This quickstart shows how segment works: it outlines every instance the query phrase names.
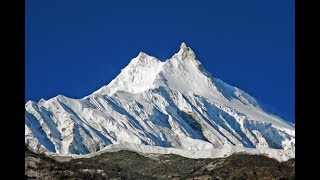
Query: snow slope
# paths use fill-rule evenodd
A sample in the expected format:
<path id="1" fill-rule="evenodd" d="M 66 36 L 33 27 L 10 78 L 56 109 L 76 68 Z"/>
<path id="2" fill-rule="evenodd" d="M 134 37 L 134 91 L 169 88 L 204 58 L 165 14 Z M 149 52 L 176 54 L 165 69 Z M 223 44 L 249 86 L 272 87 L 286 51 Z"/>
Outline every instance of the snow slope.
<path id="1" fill-rule="evenodd" d="M 295 130 L 294 125 L 280 118 L 265 111 L 253 97 L 238 88 L 229 85 L 214 77 L 204 69 L 191 49 L 182 43 L 179 51 L 171 58 L 163 62 L 142 52 L 128 64 L 114 80 L 93 93 L 81 99 L 73 99 L 60 95 L 48 100 L 41 100 L 37 103 L 30 101 L 25 104 L 25 143 L 33 149 L 51 152 L 63 155 L 72 154 L 86 154 L 115 146 L 117 144 L 133 144 L 141 153 L 144 147 L 162 147 L 162 152 L 172 153 L 172 148 L 176 154 L 189 154 L 184 152 L 195 151 L 199 150 L 209 152 L 213 157 L 222 156 L 241 151 L 259 153 L 265 153 L 280 160 L 294 156 L 295 144 Z M 279 155 L 285 153 L 285 158 Z"/>
<path id="2" fill-rule="evenodd" d="M 273 149 L 269 148 L 263 148 L 259 149 L 253 148 L 247 148 L 243 147 L 226 145 L 225 147 L 221 149 L 215 148 L 209 149 L 189 150 L 170 147 L 166 147 L 147 145 L 142 145 L 125 142 L 121 142 L 123 143 L 118 143 L 110 145 L 98 151 L 87 154 L 82 155 L 76 154 L 69 154 L 63 155 L 50 152 L 45 152 L 47 156 L 51 157 L 58 161 L 63 162 L 68 161 L 71 159 L 86 158 L 90 158 L 109 152 L 117 152 L 121 150 L 128 150 L 137 152 L 147 157 L 153 154 L 174 154 L 189 158 L 197 159 L 208 158 L 219 158 L 226 157 L 234 153 L 257 154 L 262 154 L 271 158 L 273 158 L 281 162 L 286 161 L 293 157 L 294 157 L 294 150 Z"/>

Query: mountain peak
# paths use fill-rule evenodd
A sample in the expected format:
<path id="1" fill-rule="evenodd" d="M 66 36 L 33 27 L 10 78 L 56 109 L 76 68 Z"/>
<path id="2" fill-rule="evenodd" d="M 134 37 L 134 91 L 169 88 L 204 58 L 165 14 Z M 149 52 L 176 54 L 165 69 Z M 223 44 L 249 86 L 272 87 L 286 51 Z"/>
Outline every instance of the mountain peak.
<path id="1" fill-rule="evenodd" d="M 129 67 L 134 66 L 146 66 L 150 67 L 155 65 L 159 63 L 160 63 L 160 59 L 159 61 L 158 59 L 143 52 L 139 52 L 139 54 L 134 58 L 130 61 L 129 66 Z"/>
<path id="2" fill-rule="evenodd" d="M 149 57 L 149 55 L 143 52 L 139 52 L 139 55 L 138 53 L 137 58 L 143 59 L 147 57 L 148 55 Z"/>
<path id="3" fill-rule="evenodd" d="M 144 152 L 159 153 L 158 147 L 179 149 L 179 155 L 189 154 L 191 150 L 206 152 L 212 157 L 222 157 L 236 151 L 262 153 L 266 153 L 283 161 L 294 156 L 295 144 L 294 126 L 256 106 L 255 99 L 243 91 L 210 76 L 196 59 L 194 53 L 186 44 L 182 43 L 179 51 L 170 59 L 163 62 L 154 57 L 141 52 L 125 67 L 115 79 L 92 94 L 82 99 L 74 99 L 59 95 L 49 100 L 42 100 L 38 103 L 29 100 L 25 107 L 25 143 L 33 149 L 38 150 L 46 149 L 51 152 L 61 154 L 85 154 L 98 151 L 105 147 L 112 148 L 114 144 L 131 143 L 130 147 L 140 147 Z"/>
<path id="4" fill-rule="evenodd" d="M 185 51 L 189 50 L 188 49 L 187 45 L 185 44 L 187 43 L 182 42 L 180 46 L 180 50 Z"/>
<path id="5" fill-rule="evenodd" d="M 180 46 L 180 49 L 178 53 L 177 52 L 178 56 L 181 56 L 181 59 L 195 59 L 195 55 L 193 51 L 192 52 L 191 48 L 186 45 L 186 43 L 182 42 Z"/>

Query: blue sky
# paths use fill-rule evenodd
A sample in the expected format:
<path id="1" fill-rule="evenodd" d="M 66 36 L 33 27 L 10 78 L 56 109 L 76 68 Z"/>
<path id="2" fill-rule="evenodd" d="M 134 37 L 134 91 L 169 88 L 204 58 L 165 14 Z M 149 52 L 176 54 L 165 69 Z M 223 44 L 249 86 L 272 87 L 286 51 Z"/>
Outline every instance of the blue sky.
<path id="1" fill-rule="evenodd" d="M 290 0 L 230 0 L 220 1 L 216 0 L 198 1 L 172 1 L 168 0 L 156 1 L 140 1 L 70 0 L 66 1 L 60 0 L 51 1 L 47 0 L 32 0 L 26 2 L 26 49 L 25 100 L 37 101 L 41 98 L 48 99 L 60 94 L 75 98 L 80 98 L 91 93 L 100 87 L 107 84 L 141 51 L 164 60 L 170 58 L 179 48 L 181 42 L 186 42 L 193 50 L 206 69 L 216 77 L 249 93 L 271 108 L 271 111 L 286 119 L 294 122 L 294 61 L 294 1 Z"/>

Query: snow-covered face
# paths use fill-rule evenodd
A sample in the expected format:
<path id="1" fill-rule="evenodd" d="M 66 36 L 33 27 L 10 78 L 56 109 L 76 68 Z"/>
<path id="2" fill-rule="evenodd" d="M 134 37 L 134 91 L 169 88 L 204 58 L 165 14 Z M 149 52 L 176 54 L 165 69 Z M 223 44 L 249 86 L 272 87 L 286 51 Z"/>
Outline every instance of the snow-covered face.
<path id="1" fill-rule="evenodd" d="M 30 101 L 25 105 L 25 142 L 30 148 L 61 154 L 86 154 L 98 151 L 102 149 L 127 148 L 142 152 L 171 153 L 179 154 L 188 157 L 221 157 L 237 152 L 247 152 L 255 154 L 260 154 L 264 153 L 279 160 L 285 160 L 294 156 L 295 144 L 295 134 L 294 125 L 287 122 L 278 117 L 266 112 L 254 98 L 240 89 L 227 84 L 219 79 L 213 77 L 204 69 L 192 50 L 182 43 L 178 52 L 169 59 L 161 61 L 142 52 L 128 64 L 114 80 L 93 93 L 81 99 L 73 99 L 60 95 L 48 100 L 43 99 L 37 103 Z"/>

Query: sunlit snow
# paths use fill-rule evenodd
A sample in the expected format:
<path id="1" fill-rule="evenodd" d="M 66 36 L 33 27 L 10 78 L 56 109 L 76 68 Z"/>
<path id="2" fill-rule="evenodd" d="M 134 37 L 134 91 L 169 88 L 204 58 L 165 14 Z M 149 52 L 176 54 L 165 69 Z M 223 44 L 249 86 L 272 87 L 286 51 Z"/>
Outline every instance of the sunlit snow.
<path id="1" fill-rule="evenodd" d="M 265 111 L 253 97 L 239 89 L 229 85 L 214 77 L 204 69 L 192 50 L 183 43 L 179 51 L 166 61 L 161 61 L 142 52 L 127 65 L 115 79 L 92 94 L 80 99 L 73 99 L 60 95 L 48 100 L 42 100 L 37 103 L 30 101 L 25 104 L 25 143 L 33 149 L 64 155 L 73 154 L 86 154 L 96 152 L 102 149 L 125 148 L 147 153 L 173 153 L 192 158 L 215 157 L 224 157 L 236 152 L 245 152 L 257 154 L 265 154 L 279 160 L 285 160 L 295 156 L 295 130 L 294 125 L 280 118 Z"/>

